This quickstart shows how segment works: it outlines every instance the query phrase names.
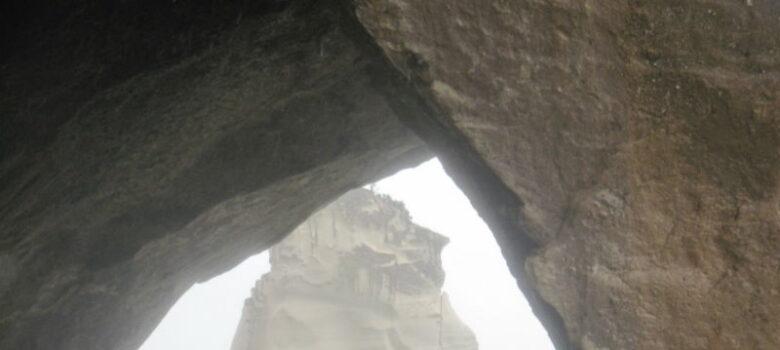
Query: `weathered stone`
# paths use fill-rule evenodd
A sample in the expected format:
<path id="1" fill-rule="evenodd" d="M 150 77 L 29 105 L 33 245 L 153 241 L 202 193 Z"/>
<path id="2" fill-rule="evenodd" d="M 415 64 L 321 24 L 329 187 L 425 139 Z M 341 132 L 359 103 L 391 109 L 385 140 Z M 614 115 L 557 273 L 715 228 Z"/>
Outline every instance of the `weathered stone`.
<path id="1" fill-rule="evenodd" d="M 262 277 L 245 305 L 242 317 L 231 350 L 265 350 L 286 349 L 339 350 L 356 349 L 474 350 L 478 348 L 474 335 L 458 318 L 441 288 L 444 280 L 440 254 L 448 239 L 413 223 L 402 204 L 360 188 L 350 192 L 314 215 L 271 249 L 271 271 Z"/>
<path id="2" fill-rule="evenodd" d="M 438 115 L 434 121 L 422 114 L 407 120 L 432 146 L 493 228 L 521 285 L 560 348 L 609 349 L 780 349 L 780 238 L 779 221 L 780 119 L 780 4 L 775 1 L 459 1 L 357 0 L 357 15 L 395 66 L 415 83 Z"/>
<path id="3" fill-rule="evenodd" d="M 94 1 L 62 2 L 10 0 L 0 8 L 0 344 L 0 349 L 135 349 L 177 297 L 195 281 L 206 279 L 280 238 L 315 209 L 341 193 L 399 167 L 420 143 L 393 120 L 397 114 L 431 145 L 494 231 L 519 283 L 559 348 L 610 349 L 775 349 L 780 347 L 780 246 L 778 197 L 780 81 L 780 3 L 771 0 L 427 1 L 393 0 L 317 1 Z M 355 4 L 355 12 L 371 36 L 365 35 L 341 5 Z"/>
<path id="4" fill-rule="evenodd" d="M 420 141 L 398 122 L 385 98 L 371 86 L 370 72 L 377 65 L 360 52 L 337 24 L 333 14 L 304 1 L 284 11 L 238 12 L 215 31 L 215 38 L 204 45 L 213 28 L 177 25 L 228 9 L 215 5 L 211 12 L 187 11 L 189 4 L 175 5 L 154 1 L 143 4 L 116 3 L 114 16 L 89 8 L 63 13 L 62 33 L 46 41 L 25 43 L 54 57 L 76 55 L 86 67 L 67 60 L 36 65 L 50 57 L 42 54 L 25 60 L 26 50 L 11 51 L 4 60 L 2 84 L 3 137 L 0 200 L 0 349 L 81 350 L 136 350 L 177 298 L 195 282 L 206 280 L 279 240 L 315 210 L 345 192 L 428 156 Z M 128 32 L 128 43 L 113 35 L 100 42 L 103 33 L 78 30 L 94 14 L 94 25 L 109 33 Z M 188 39 L 183 57 L 164 57 L 175 41 Z M 147 52 L 160 48 L 161 62 L 139 53 L 139 64 L 131 49 Z M 142 20 L 169 7 L 175 12 L 157 22 Z M 127 77 L 117 73 L 129 59 L 132 64 Z M 43 74 L 37 80 L 32 68 L 40 68 Z"/>

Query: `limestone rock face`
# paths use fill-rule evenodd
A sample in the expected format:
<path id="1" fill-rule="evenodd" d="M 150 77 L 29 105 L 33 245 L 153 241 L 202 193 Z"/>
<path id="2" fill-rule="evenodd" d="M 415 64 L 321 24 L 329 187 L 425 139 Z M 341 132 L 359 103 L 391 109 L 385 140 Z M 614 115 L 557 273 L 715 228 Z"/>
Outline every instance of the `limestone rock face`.
<path id="1" fill-rule="evenodd" d="M 421 114 L 407 121 L 427 140 L 494 230 L 517 279 L 560 348 L 614 349 L 780 349 L 780 70 L 780 2 L 757 0 L 644 0 L 542 1 L 356 0 L 358 17 L 397 69 L 414 82 L 436 113 L 434 119 Z"/>
<path id="2" fill-rule="evenodd" d="M 444 277 L 439 253 L 447 242 L 445 237 L 412 223 L 403 205 L 362 188 L 348 193 L 307 220 L 280 243 L 271 249 L 271 271 L 262 277 L 245 305 L 242 318 L 231 350 L 392 350 L 473 350 L 478 348 L 474 335 L 456 316 L 441 289 Z"/>

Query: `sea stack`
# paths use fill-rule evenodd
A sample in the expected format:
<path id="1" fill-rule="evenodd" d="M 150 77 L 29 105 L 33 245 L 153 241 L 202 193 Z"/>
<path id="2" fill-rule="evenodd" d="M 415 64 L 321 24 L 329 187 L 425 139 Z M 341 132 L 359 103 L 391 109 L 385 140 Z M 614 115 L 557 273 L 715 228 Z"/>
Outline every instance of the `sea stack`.
<path id="1" fill-rule="evenodd" d="M 242 316 L 231 350 L 475 350 L 479 347 L 471 330 L 460 321 L 441 289 L 444 279 L 441 258 L 441 250 L 448 242 L 447 238 L 426 228 L 414 224 L 402 204 L 363 188 L 348 193 L 317 213 L 301 225 L 283 241 L 270 250 L 271 270 L 258 281 L 244 307 Z"/>

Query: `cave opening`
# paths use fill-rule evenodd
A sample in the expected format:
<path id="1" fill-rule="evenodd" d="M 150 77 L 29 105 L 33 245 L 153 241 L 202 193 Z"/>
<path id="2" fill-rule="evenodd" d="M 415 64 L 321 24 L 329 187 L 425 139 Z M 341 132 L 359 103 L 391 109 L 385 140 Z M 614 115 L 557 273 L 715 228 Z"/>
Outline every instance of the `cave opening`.
<path id="1" fill-rule="evenodd" d="M 535 349 L 544 350 L 554 348 L 545 329 L 534 315 L 510 272 L 493 235 L 474 209 L 467 198 L 447 175 L 438 159 L 434 158 L 414 168 L 404 170 L 365 187 L 375 194 L 402 203 L 413 223 L 447 237 L 449 241 L 441 252 L 441 266 L 446 276 L 439 292 L 447 296 L 458 319 L 471 330 L 481 350 Z M 206 282 L 195 285 L 177 301 L 139 350 L 187 349 L 196 350 L 229 350 L 235 339 L 247 298 L 252 298 L 252 287 L 271 270 L 268 250 L 246 260 L 231 270 Z M 295 349 L 294 342 L 283 348 Z"/>

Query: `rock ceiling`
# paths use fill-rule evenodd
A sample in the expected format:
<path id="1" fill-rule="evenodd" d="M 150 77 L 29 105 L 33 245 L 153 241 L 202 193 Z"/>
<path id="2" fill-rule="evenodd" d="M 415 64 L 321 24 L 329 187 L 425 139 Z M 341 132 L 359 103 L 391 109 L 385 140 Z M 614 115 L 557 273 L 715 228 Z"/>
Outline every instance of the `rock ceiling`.
<path id="1" fill-rule="evenodd" d="M 445 1 L 364 0 L 220 2 L 196 1 L 56 2 L 11 0 L 0 11 L 0 114 L 0 349 L 135 350 L 182 292 L 275 243 L 313 212 L 341 194 L 436 154 L 491 227 L 521 288 L 560 349 L 780 349 L 780 129 L 780 2 L 766 0 Z"/>

